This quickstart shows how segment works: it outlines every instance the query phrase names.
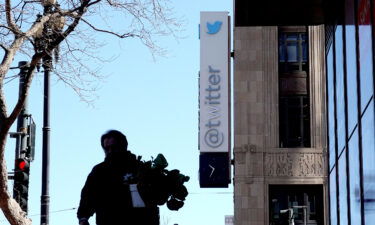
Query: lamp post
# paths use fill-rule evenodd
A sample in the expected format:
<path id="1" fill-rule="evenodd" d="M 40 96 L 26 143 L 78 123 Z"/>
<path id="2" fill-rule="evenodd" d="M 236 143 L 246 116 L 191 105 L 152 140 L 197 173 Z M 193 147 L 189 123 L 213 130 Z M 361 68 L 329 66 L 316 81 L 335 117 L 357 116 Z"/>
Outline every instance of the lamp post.
<path id="1" fill-rule="evenodd" d="M 56 39 L 57 35 L 62 31 L 65 23 L 65 18 L 56 13 L 60 11 L 60 7 L 56 2 L 56 0 L 41 0 L 41 3 L 44 9 L 43 16 L 50 15 L 49 20 L 44 24 L 43 29 L 36 32 L 34 36 L 35 40 L 35 44 L 37 51 L 41 53 L 44 52 L 45 54 L 42 59 L 42 66 L 44 70 L 44 93 L 43 116 L 43 133 L 42 156 L 42 182 L 41 205 L 41 225 L 49 225 L 49 203 L 50 199 L 49 194 L 49 178 L 50 156 L 50 133 L 51 129 L 50 124 L 50 74 L 52 70 L 52 52 L 56 46 L 51 46 L 52 42 Z M 39 13 L 37 21 L 39 23 L 42 16 Z"/>
<path id="2" fill-rule="evenodd" d="M 44 93 L 43 116 L 43 134 L 42 157 L 42 183 L 41 206 L 41 225 L 49 225 L 49 204 L 50 200 L 49 193 L 49 183 L 50 149 L 50 89 L 50 73 L 52 69 L 52 53 L 49 49 L 49 45 L 51 40 L 52 34 L 51 22 L 49 21 L 44 25 L 43 32 L 44 46 L 47 54 L 42 58 L 43 63 L 44 75 Z M 55 0 L 43 0 L 42 3 L 44 7 L 44 15 L 52 13 L 52 9 L 55 3 Z"/>
<path id="3" fill-rule="evenodd" d="M 43 117 L 43 132 L 42 161 L 43 159 L 42 166 L 42 185 L 41 206 L 41 225 L 48 225 L 49 223 L 49 176 L 50 142 L 50 83 L 50 73 L 52 65 L 52 60 L 50 56 L 43 57 L 44 79 L 44 94 Z"/>

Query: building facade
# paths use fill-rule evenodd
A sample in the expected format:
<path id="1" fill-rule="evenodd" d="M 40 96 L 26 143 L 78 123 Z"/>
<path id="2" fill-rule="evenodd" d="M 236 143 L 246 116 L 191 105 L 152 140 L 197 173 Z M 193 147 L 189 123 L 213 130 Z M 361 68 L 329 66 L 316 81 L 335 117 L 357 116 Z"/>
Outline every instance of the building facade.
<path id="1" fill-rule="evenodd" d="M 373 0 L 358 0 L 330 1 L 326 0 L 286 1 L 267 0 L 259 2 L 236 0 L 235 4 L 233 77 L 234 95 L 234 216 L 236 225 L 283 225 L 291 224 L 291 214 L 295 224 L 324 225 L 365 225 L 374 223 L 375 211 L 375 152 L 374 141 L 375 137 L 374 102 L 374 28 L 375 17 Z"/>
<path id="2" fill-rule="evenodd" d="M 338 14 L 336 19 L 326 24 L 326 35 L 327 95 L 328 111 L 329 175 L 330 219 L 332 225 L 346 224 L 374 224 L 375 214 L 375 186 L 374 107 L 374 35 L 373 19 L 375 15 L 373 8 L 374 0 L 347 0 L 337 5 Z"/>
<path id="3" fill-rule="evenodd" d="M 327 192 L 327 159 L 325 89 L 324 48 L 324 26 L 290 26 L 286 27 L 274 26 L 256 26 L 252 27 L 235 27 L 234 36 L 234 146 L 235 175 L 234 179 L 235 195 L 235 224 L 283 224 L 288 223 L 289 212 L 281 213 L 281 210 L 293 209 L 296 224 L 302 224 L 305 213 L 309 224 L 325 224 L 324 210 L 327 206 L 326 196 Z"/>

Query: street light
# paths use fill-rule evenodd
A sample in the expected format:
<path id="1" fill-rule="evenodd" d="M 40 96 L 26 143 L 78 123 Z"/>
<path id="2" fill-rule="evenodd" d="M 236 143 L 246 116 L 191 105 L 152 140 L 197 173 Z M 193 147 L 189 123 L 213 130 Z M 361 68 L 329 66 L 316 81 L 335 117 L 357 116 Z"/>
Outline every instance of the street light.
<path id="1" fill-rule="evenodd" d="M 42 66 L 44 70 L 44 93 L 43 116 L 43 138 L 42 153 L 43 157 L 42 168 L 42 183 L 41 206 L 41 225 L 49 225 L 49 203 L 50 199 L 49 194 L 49 179 L 50 145 L 50 77 L 50 73 L 52 70 L 52 54 L 51 43 L 54 37 L 56 37 L 56 32 L 60 32 L 63 28 L 65 23 L 65 19 L 60 16 L 52 16 L 44 25 L 42 32 L 38 32 L 42 34 L 42 36 L 37 37 L 39 42 L 35 45 L 39 47 L 41 51 L 46 51 L 46 55 L 42 59 Z M 42 0 L 42 4 L 44 8 L 43 15 L 52 14 L 57 10 L 59 10 L 59 7 L 55 0 Z"/>

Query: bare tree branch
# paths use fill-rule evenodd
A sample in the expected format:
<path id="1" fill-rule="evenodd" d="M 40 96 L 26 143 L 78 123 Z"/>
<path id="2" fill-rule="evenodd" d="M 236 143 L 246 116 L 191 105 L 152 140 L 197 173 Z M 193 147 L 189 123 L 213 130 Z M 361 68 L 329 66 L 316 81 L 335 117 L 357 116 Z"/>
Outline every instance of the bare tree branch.
<path id="1" fill-rule="evenodd" d="M 155 37 L 174 34 L 179 24 L 176 20 L 168 15 L 170 11 L 163 3 L 169 0 L 60 0 L 59 4 L 52 4 L 44 0 L 17 0 L 12 4 L 12 0 L 5 0 L 0 5 L 0 46 L 2 50 L 0 65 L 0 207 L 9 222 L 13 225 L 31 225 L 30 221 L 20 207 L 8 192 L 8 184 L 6 164 L 4 157 L 7 133 L 21 111 L 29 92 L 34 75 L 34 72 L 44 57 L 53 57 L 57 60 L 53 78 L 64 83 L 78 95 L 80 99 L 90 104 L 94 98 L 95 92 L 106 77 L 100 73 L 100 66 L 93 68 L 87 64 L 87 59 L 102 64 L 107 62 L 97 50 L 103 45 L 92 34 L 105 33 L 117 38 L 136 38 L 154 54 L 163 54 L 163 49 L 155 42 Z M 25 58 L 31 61 L 26 77 L 26 81 L 20 90 L 19 97 L 14 107 L 9 109 L 9 117 L 4 90 L 5 78 L 15 58 Z M 121 20 L 121 27 L 116 24 Z"/>
<path id="2" fill-rule="evenodd" d="M 0 43 L 0 47 L 7 53 L 9 51 L 7 47 L 4 45 Z"/>
<path id="3" fill-rule="evenodd" d="M 14 31 L 17 33 L 15 33 L 16 35 L 22 32 L 20 30 L 19 28 L 13 20 L 13 19 L 11 11 L 11 4 L 10 0 L 5 0 L 5 7 L 7 22 L 8 26 Z"/>
<path id="4" fill-rule="evenodd" d="M 34 71 L 38 62 L 39 62 L 42 56 L 42 54 L 35 54 L 30 64 L 30 66 L 26 75 L 24 85 L 23 85 L 21 90 L 20 91 L 18 100 L 16 104 L 8 118 L 9 123 L 13 123 L 14 122 L 21 111 L 24 105 L 26 97 L 27 97 L 29 89 L 30 88 L 32 79 L 34 75 Z"/>
<path id="5" fill-rule="evenodd" d="M 23 43 L 25 41 L 26 37 L 22 37 L 15 39 L 11 46 L 9 47 L 7 52 L 4 54 L 3 59 L 0 65 L 0 79 L 4 79 L 3 78 L 8 71 L 10 66 L 14 59 L 14 57 L 16 53 L 19 49 Z"/>
<path id="6" fill-rule="evenodd" d="M 9 31 L 14 32 L 12 33 L 17 33 L 18 31 L 13 29 L 10 27 L 3 25 L 0 24 L 0 28 L 4 28 L 8 30 Z"/>
<path id="7" fill-rule="evenodd" d="M 110 34 L 120 38 L 136 37 L 140 37 L 140 36 L 133 33 L 131 33 L 119 34 L 112 31 L 96 28 L 96 27 L 86 20 L 84 19 L 81 20 L 94 30 L 100 32 Z"/>

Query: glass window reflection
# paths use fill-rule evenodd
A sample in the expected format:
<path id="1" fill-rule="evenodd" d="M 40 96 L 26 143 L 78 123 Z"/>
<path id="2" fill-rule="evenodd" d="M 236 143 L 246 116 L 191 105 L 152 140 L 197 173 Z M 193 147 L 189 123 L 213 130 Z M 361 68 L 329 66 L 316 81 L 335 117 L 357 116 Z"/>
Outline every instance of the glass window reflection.
<path id="1" fill-rule="evenodd" d="M 345 149 L 340 156 L 338 163 L 339 163 L 338 167 L 339 171 L 339 195 L 340 221 L 340 225 L 347 225 L 348 223 L 348 215 L 347 196 L 347 192 L 346 177 L 347 179 L 346 170 L 346 149 Z"/>
<path id="2" fill-rule="evenodd" d="M 346 25 L 345 33 L 346 37 L 346 58 L 347 64 L 346 62 L 347 78 L 347 90 L 348 102 L 347 100 L 348 108 L 348 132 L 350 135 L 357 124 L 358 120 L 357 105 L 357 80 L 356 75 L 357 77 L 356 60 L 356 51 L 355 30 L 355 26 L 351 24 Z"/>
<path id="3" fill-rule="evenodd" d="M 284 34 L 279 36 L 279 61 L 282 62 L 297 62 L 301 61 L 303 62 L 307 62 L 307 49 L 306 34 L 304 33 L 291 33 L 287 34 Z"/>
<path id="4" fill-rule="evenodd" d="M 337 132 L 338 150 L 342 150 L 345 145 L 345 107 L 344 90 L 345 92 L 344 83 L 344 77 L 343 44 L 343 30 L 342 25 L 338 25 L 335 32 L 335 43 L 336 77 L 336 96 L 337 128 Z"/>
<path id="5" fill-rule="evenodd" d="M 372 27 L 370 17 L 370 0 L 360 0 L 358 4 L 359 4 L 358 8 L 359 8 L 358 12 L 359 34 L 359 46 L 360 54 L 359 52 L 360 64 L 360 81 L 361 91 L 360 89 L 361 95 L 361 111 L 363 111 L 366 106 L 366 104 L 373 94 L 373 80 L 372 47 Z"/>
<path id="6" fill-rule="evenodd" d="M 349 155 L 349 165 L 348 165 L 350 169 L 349 171 L 350 183 L 350 206 L 351 224 L 359 224 L 361 220 L 361 215 L 360 182 L 360 175 L 359 154 L 358 129 L 355 129 L 353 134 L 350 139 L 348 144 L 349 148 L 348 147 Z"/>
<path id="7" fill-rule="evenodd" d="M 337 170 L 333 169 L 329 177 L 330 188 L 329 193 L 330 191 L 330 215 L 331 225 L 337 225 L 337 207 L 336 188 L 336 171 Z"/>
<path id="8" fill-rule="evenodd" d="M 363 169 L 364 201 L 365 217 L 365 221 L 375 221 L 375 151 L 374 140 L 375 136 L 374 129 L 374 102 L 372 99 L 370 103 L 362 118 L 362 129 L 363 163 Z"/>
<path id="9" fill-rule="evenodd" d="M 327 56 L 327 78 L 328 104 L 328 123 L 329 147 L 329 167 L 331 170 L 335 163 L 335 159 L 336 155 L 335 150 L 335 135 L 334 116 L 335 111 L 334 104 L 334 96 L 333 89 L 334 91 L 333 84 L 334 86 L 333 79 L 334 74 L 333 67 L 333 52 L 331 47 L 330 49 Z"/>

